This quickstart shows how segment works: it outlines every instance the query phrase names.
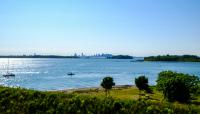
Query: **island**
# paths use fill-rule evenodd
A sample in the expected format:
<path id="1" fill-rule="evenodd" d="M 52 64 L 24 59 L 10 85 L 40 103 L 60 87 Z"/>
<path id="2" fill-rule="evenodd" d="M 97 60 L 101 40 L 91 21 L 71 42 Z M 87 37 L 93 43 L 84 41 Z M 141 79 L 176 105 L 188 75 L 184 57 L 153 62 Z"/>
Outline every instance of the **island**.
<path id="1" fill-rule="evenodd" d="M 185 62 L 200 62 L 200 57 L 199 57 L 195 55 L 161 55 L 163 56 L 160 55 L 158 56 L 154 56 L 146 57 L 145 56 L 144 61 L 170 61 Z"/>
<path id="2" fill-rule="evenodd" d="M 133 59 L 133 57 L 128 55 L 115 55 L 114 57 L 114 55 L 111 57 L 107 57 L 107 59 Z"/>

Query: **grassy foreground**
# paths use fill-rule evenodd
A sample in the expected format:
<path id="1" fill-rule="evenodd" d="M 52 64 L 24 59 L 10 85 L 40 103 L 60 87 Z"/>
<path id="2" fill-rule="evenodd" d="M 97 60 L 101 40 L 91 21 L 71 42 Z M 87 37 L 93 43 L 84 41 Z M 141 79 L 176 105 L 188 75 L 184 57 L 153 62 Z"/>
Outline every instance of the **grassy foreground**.
<path id="1" fill-rule="evenodd" d="M 43 92 L 31 90 L 16 88 L 0 87 L 0 113 L 17 114 L 42 114 L 46 113 L 53 114 L 51 113 L 64 114 L 74 114 L 78 113 L 83 114 L 89 113 L 90 114 L 112 114 L 116 113 L 121 114 L 144 114 L 142 113 L 149 114 L 195 114 L 200 113 L 200 109 L 199 104 L 200 99 L 199 98 L 190 104 L 169 103 L 163 100 L 162 101 L 162 96 L 159 92 L 155 91 L 154 94 L 150 95 L 150 99 L 144 98 L 138 101 L 138 90 L 134 87 L 116 88 L 110 92 L 111 97 L 106 98 L 104 94 L 103 90 L 93 89 L 76 90 L 71 92 L 67 91 L 57 92 Z"/>
<path id="2" fill-rule="evenodd" d="M 140 97 L 139 94 L 140 93 L 137 87 L 133 86 L 116 86 L 118 87 L 114 87 L 110 92 L 110 96 L 115 99 L 123 100 L 128 101 L 132 100 L 137 101 L 141 98 L 141 99 L 148 100 L 154 102 L 156 102 L 160 104 L 165 103 L 169 103 L 164 98 L 163 94 L 155 89 L 157 88 L 153 86 L 151 86 L 151 88 L 153 91 L 153 93 L 152 94 L 148 94 L 142 91 Z M 99 88 L 90 88 L 86 89 L 76 89 L 71 91 L 70 93 L 84 95 L 91 96 L 99 98 L 101 98 L 105 97 L 105 93 L 103 89 Z M 200 114 L 200 96 L 199 96 L 195 99 L 194 99 L 189 103 L 185 104 L 177 102 L 171 103 L 170 104 L 176 107 L 183 107 L 181 108 L 189 107 L 191 108 L 192 106 L 195 110 L 196 108 L 199 114 Z M 68 91 L 61 91 L 65 93 Z"/>
<path id="3" fill-rule="evenodd" d="M 123 86 L 115 86 L 110 92 L 110 96 L 115 99 L 128 100 L 138 100 L 139 98 L 139 91 L 135 86 L 123 85 L 125 86 L 121 85 Z M 91 96 L 98 97 L 100 98 L 105 97 L 105 93 L 104 89 L 100 88 L 87 88 L 89 89 L 85 88 L 87 89 L 75 89 L 70 92 L 66 90 L 67 91 L 63 91 L 61 92 L 68 93 L 66 92 L 71 93 L 73 93 L 78 94 Z M 164 100 L 163 96 L 161 95 L 163 94 L 155 90 L 154 87 L 150 87 L 153 89 L 154 93 L 152 94 L 145 94 L 144 92 L 140 93 L 144 95 L 142 96 L 141 94 L 141 97 L 145 98 L 148 97 L 152 100 L 156 100 L 159 101 Z"/>

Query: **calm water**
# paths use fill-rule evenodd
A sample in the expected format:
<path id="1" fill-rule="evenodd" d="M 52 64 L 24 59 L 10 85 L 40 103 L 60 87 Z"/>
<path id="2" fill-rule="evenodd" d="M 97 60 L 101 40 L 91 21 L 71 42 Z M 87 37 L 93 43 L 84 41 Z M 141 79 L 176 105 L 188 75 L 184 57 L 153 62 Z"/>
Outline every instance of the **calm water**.
<path id="1" fill-rule="evenodd" d="M 6 71 L 7 63 L 7 59 L 0 59 L 0 85 L 9 86 L 17 86 L 34 89 L 39 90 L 57 90 L 73 88 L 94 87 L 99 86 L 102 79 L 106 76 L 113 76 L 114 80 L 117 85 L 126 84 L 133 84 L 134 78 L 140 75 L 145 75 L 149 77 L 149 83 L 153 85 L 156 79 L 159 72 L 165 70 L 170 70 L 187 73 L 196 75 L 200 76 L 200 63 L 182 62 L 130 62 L 130 60 L 123 60 L 101 59 L 10 59 L 10 68 L 12 72 L 17 76 L 8 78 L 2 76 Z M 77 75 L 71 76 L 66 75 L 68 72 L 72 72 Z"/>

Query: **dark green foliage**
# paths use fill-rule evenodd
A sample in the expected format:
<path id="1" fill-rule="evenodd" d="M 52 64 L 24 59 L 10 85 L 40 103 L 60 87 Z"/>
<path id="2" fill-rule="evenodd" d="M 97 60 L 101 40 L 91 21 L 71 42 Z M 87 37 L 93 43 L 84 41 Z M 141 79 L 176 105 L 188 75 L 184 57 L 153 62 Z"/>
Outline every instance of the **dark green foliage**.
<path id="1" fill-rule="evenodd" d="M 115 55 L 117 56 L 108 57 L 108 59 L 133 59 L 133 57 L 128 55 Z"/>
<path id="2" fill-rule="evenodd" d="M 199 94 L 198 91 L 200 88 L 200 82 L 199 77 L 195 76 L 192 76 L 188 74 L 179 73 L 170 71 L 164 71 L 160 73 L 159 74 L 157 82 L 157 89 L 163 92 L 164 96 L 170 101 L 188 102 L 191 98 L 191 94 L 192 95 L 194 96 Z"/>
<path id="3" fill-rule="evenodd" d="M 135 83 L 136 85 L 139 90 L 144 90 L 149 93 L 151 93 L 152 92 L 150 88 L 149 87 L 148 82 L 148 78 L 144 76 L 140 76 L 137 78 L 135 78 Z"/>
<path id="4" fill-rule="evenodd" d="M 134 101 L 128 100 L 130 101 L 117 100 L 110 97 L 100 98 L 86 96 L 82 95 L 72 94 L 68 94 L 53 92 L 42 92 L 36 91 L 17 88 L 14 88 L 0 87 L 0 113 L 5 114 L 3 113 L 14 114 L 81 114 L 132 114 L 174 114 L 186 114 L 197 113 L 197 110 L 194 109 L 188 106 L 187 108 L 183 108 L 174 106 L 167 103 L 154 102 L 149 100 Z"/>
<path id="5" fill-rule="evenodd" d="M 176 72 L 170 71 L 162 71 L 164 72 L 160 72 L 158 75 L 158 78 L 156 82 L 157 82 L 157 86 L 156 84 L 158 90 L 163 90 L 165 86 L 166 85 L 164 85 L 167 80 L 176 76 L 177 75 Z"/>
<path id="6" fill-rule="evenodd" d="M 176 61 L 191 62 L 200 62 L 200 57 L 193 55 L 185 55 L 181 56 L 175 55 L 164 55 L 162 56 L 158 55 L 160 56 L 155 56 L 145 57 L 144 60 L 147 61 Z"/>
<path id="7" fill-rule="evenodd" d="M 168 80 L 165 82 L 165 86 L 163 90 L 163 93 L 166 98 L 170 101 L 174 101 L 175 100 L 181 102 L 187 102 L 189 101 L 191 96 L 190 97 L 190 93 L 189 89 L 184 81 L 185 80 L 180 79 L 182 78 L 176 77 L 178 78 L 173 78 Z"/>
<path id="8" fill-rule="evenodd" d="M 105 77 L 102 81 L 101 86 L 105 89 L 106 95 L 107 97 L 107 93 L 108 94 L 110 89 L 112 89 L 112 86 L 116 85 L 115 84 L 112 77 Z"/>

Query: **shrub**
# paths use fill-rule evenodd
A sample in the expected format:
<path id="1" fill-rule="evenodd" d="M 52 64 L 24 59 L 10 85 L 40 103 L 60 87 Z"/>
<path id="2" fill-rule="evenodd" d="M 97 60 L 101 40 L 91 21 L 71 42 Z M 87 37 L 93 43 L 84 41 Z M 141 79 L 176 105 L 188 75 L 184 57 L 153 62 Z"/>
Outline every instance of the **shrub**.
<path id="1" fill-rule="evenodd" d="M 151 93 L 152 92 L 150 88 L 149 87 L 148 82 L 148 78 L 144 76 L 140 76 L 137 78 L 135 78 L 135 83 L 136 85 L 139 90 L 144 90 L 149 93 Z"/>
<path id="2" fill-rule="evenodd" d="M 187 102 L 189 101 L 191 96 L 190 95 L 190 91 L 186 84 L 184 80 L 183 80 L 179 77 L 175 78 L 173 78 L 166 81 L 164 85 L 165 85 L 164 90 L 163 88 L 163 93 L 165 97 L 166 98 L 170 101 L 174 101 L 175 100 L 181 102 Z"/>
<path id="3" fill-rule="evenodd" d="M 160 73 L 159 74 L 157 82 L 157 89 L 163 92 L 165 98 L 166 98 L 170 101 L 188 102 L 191 98 L 191 94 L 196 95 L 200 86 L 200 81 L 198 77 L 196 76 L 192 76 L 188 74 L 179 73 L 171 71 L 164 71 Z"/>
<path id="4" fill-rule="evenodd" d="M 167 82 L 165 81 L 176 76 L 177 74 L 175 72 L 171 71 L 162 71 L 164 72 L 160 72 L 158 75 L 158 78 L 156 82 L 157 82 L 157 85 L 156 86 L 158 90 L 162 91 L 164 88 L 165 87 L 164 82 Z"/>
<path id="5" fill-rule="evenodd" d="M 105 89 L 106 95 L 106 97 L 109 93 L 109 90 L 113 88 L 111 87 L 115 85 L 115 84 L 112 77 L 105 77 L 102 81 L 101 86 Z"/>

